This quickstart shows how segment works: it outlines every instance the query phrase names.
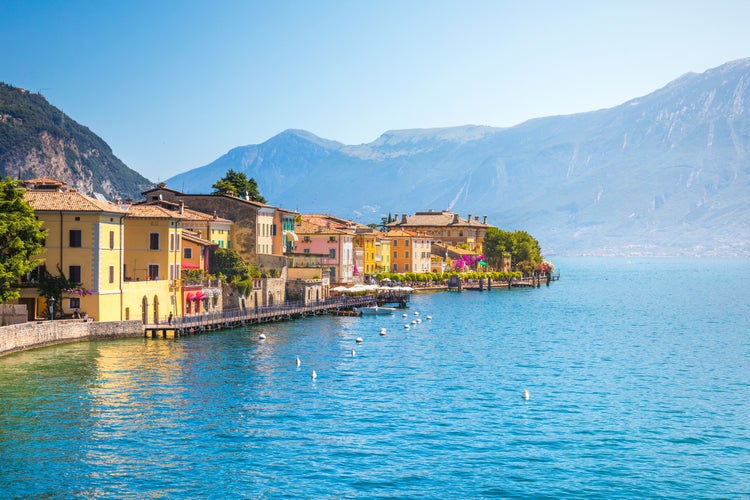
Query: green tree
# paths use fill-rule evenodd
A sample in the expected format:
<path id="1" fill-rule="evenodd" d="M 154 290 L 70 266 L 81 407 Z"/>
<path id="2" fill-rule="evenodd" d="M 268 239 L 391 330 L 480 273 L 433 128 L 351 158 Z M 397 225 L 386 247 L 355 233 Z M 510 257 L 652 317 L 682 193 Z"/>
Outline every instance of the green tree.
<path id="1" fill-rule="evenodd" d="M 542 261 L 541 248 L 537 240 L 525 231 L 508 232 L 495 228 L 488 228 L 485 234 L 483 245 L 486 260 L 492 265 L 497 268 L 505 255 L 510 255 L 512 264 L 515 266 L 522 262 L 529 262 L 534 264 L 538 264 Z"/>
<path id="2" fill-rule="evenodd" d="M 72 292 L 81 295 L 86 295 L 90 293 L 83 288 L 81 283 L 72 281 L 67 278 L 62 271 L 58 264 L 58 275 L 53 275 L 47 271 L 40 278 L 38 285 L 39 294 L 52 304 L 54 309 L 52 319 L 59 316 L 62 311 L 62 294 L 66 292 Z"/>
<path id="3" fill-rule="evenodd" d="M 45 232 L 41 229 L 41 223 L 36 220 L 32 207 L 24 199 L 23 190 L 19 188 L 18 182 L 7 178 L 0 182 L 0 302 L 5 302 L 19 297 L 18 286 L 20 278 L 32 270 L 38 265 L 39 261 L 32 258 L 41 253 L 45 236 Z"/>
<path id="4" fill-rule="evenodd" d="M 244 173 L 235 171 L 231 168 L 223 178 L 211 186 L 215 190 L 213 194 L 227 194 L 231 192 L 238 197 L 247 197 L 251 200 L 261 203 L 266 203 L 265 198 L 260 195 L 257 183 L 253 178 L 248 179 Z"/>
<path id="5" fill-rule="evenodd" d="M 212 274 L 223 274 L 229 282 L 248 279 L 252 275 L 249 267 L 234 250 L 218 248 L 210 257 L 209 262 L 209 272 Z"/>

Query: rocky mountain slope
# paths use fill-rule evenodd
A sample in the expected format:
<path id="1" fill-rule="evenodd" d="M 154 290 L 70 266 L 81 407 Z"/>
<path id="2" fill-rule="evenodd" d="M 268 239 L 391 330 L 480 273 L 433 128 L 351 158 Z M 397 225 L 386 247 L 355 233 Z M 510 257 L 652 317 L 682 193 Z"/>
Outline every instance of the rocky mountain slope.
<path id="1" fill-rule="evenodd" d="M 51 104 L 41 95 L 0 83 L 0 175 L 26 179 L 41 177 L 50 177 L 62 180 L 87 194 L 100 193 L 111 199 L 132 197 L 139 198 L 141 192 L 153 184 L 115 157 L 107 144 L 87 128 L 77 123 Z"/>
<path id="2" fill-rule="evenodd" d="M 489 223 L 508 230 L 525 229 L 538 238 L 547 254 L 646 255 L 750 255 L 750 59 L 744 59 L 698 74 L 686 74 L 653 93 L 609 109 L 573 115 L 535 119 L 507 129 L 473 126 L 438 129 L 388 131 L 372 143 L 353 146 L 323 139 L 304 131 L 288 130 L 261 144 L 235 148 L 210 164 L 168 179 L 169 187 L 190 192 L 209 192 L 211 184 L 231 167 L 255 178 L 269 203 L 306 212 L 323 211 L 364 222 L 375 222 L 389 213 L 450 209 L 465 215 L 489 215 Z"/>

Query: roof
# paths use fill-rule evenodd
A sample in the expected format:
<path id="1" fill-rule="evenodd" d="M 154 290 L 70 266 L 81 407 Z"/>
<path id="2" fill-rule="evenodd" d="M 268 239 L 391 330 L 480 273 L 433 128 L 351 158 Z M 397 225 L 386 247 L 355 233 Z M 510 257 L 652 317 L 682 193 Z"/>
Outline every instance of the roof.
<path id="1" fill-rule="evenodd" d="M 386 237 L 391 238 L 398 238 L 396 237 L 405 238 L 421 238 L 426 237 L 431 238 L 430 236 L 420 233 L 413 231 L 408 231 L 400 229 L 394 229 L 386 233 Z"/>
<path id="2" fill-rule="evenodd" d="M 351 221 L 326 214 L 302 214 L 301 216 L 302 220 L 308 222 L 327 228 L 351 231 L 357 228 L 357 224 Z"/>
<path id="3" fill-rule="evenodd" d="M 388 224 L 391 227 L 437 227 L 460 226 L 493 227 L 476 219 L 470 220 L 461 218 L 458 214 L 448 211 L 441 211 L 439 212 L 431 211 L 425 212 L 418 212 L 414 215 L 409 215 L 403 214 L 402 218 Z M 406 222 L 402 221 L 405 216 Z"/>
<path id="4" fill-rule="evenodd" d="M 331 235 L 334 234 L 354 234 L 351 230 L 342 229 L 334 227 L 329 227 L 325 222 L 318 219 L 314 219 L 319 222 L 316 222 L 307 220 L 303 220 L 295 223 L 294 233 L 298 235 L 325 234 Z"/>
<path id="5" fill-rule="evenodd" d="M 165 200 L 155 200 L 151 201 L 139 202 L 133 206 L 152 206 L 164 208 L 180 219 L 191 221 L 210 221 L 228 224 L 232 224 L 231 220 L 188 208 L 183 205 L 181 210 L 181 204 Z"/>
<path id="6" fill-rule="evenodd" d="M 218 246 L 218 244 L 204 238 L 200 236 L 196 233 L 187 229 L 183 229 L 182 234 L 182 239 L 187 240 L 200 245 L 205 246 Z"/>
<path id="7" fill-rule="evenodd" d="M 30 204 L 35 211 L 55 211 L 78 212 L 104 212 L 120 214 L 125 214 L 127 211 L 111 203 L 101 201 L 87 196 L 75 190 L 68 191 L 25 191 L 24 196 L 25 200 Z"/>
<path id="8" fill-rule="evenodd" d="M 146 218 L 167 218 L 181 219 L 185 218 L 178 213 L 159 206 L 149 205 L 130 205 L 127 209 L 127 213 L 129 217 Z"/>

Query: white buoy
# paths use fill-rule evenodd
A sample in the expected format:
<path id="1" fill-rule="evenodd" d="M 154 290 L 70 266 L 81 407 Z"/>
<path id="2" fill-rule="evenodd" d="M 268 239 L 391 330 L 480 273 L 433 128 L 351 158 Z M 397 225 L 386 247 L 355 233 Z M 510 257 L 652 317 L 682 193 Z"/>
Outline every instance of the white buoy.
<path id="1" fill-rule="evenodd" d="M 265 340 L 266 339 L 266 335 L 261 333 L 258 338 L 261 340 Z"/>
<path id="2" fill-rule="evenodd" d="M 415 311 L 414 314 L 415 316 L 419 316 L 420 313 L 417 311 Z"/>
<path id="3" fill-rule="evenodd" d="M 411 323 L 415 325 L 417 324 L 417 321 L 416 320 L 412 320 L 412 322 Z"/>
<path id="4" fill-rule="evenodd" d="M 408 315 L 405 313 L 403 313 L 402 316 L 404 318 L 406 318 Z"/>
<path id="5" fill-rule="evenodd" d="M 422 322 L 421 318 L 419 318 L 415 321 L 418 323 L 421 323 Z"/>
<path id="6" fill-rule="evenodd" d="M 360 337 L 359 337 L 357 338 L 356 339 L 356 343 L 361 344 L 363 341 L 364 340 Z"/>
<path id="7" fill-rule="evenodd" d="M 301 361 L 299 357 L 296 357 L 296 366 L 300 367 L 299 366 L 301 365 Z"/>
<path id="8" fill-rule="evenodd" d="M 353 348 L 351 352 L 352 357 L 356 356 L 356 352 Z"/>
<path id="9" fill-rule="evenodd" d="M 523 391 L 523 396 L 522 396 L 524 400 L 529 400 L 530 396 L 529 390 L 525 389 Z"/>
<path id="10" fill-rule="evenodd" d="M 404 329 L 408 329 L 406 330 L 410 329 L 410 325 L 406 324 L 404 325 Z"/>
<path id="11" fill-rule="evenodd" d="M 313 380 L 317 378 L 317 374 L 315 370 L 313 368 L 311 375 L 311 377 Z"/>
<path id="12" fill-rule="evenodd" d="M 386 336 L 386 332 L 385 330 L 381 330 L 380 332 L 380 336 Z"/>
<path id="13" fill-rule="evenodd" d="M 426 318 L 427 320 L 431 320 L 432 318 L 433 317 L 428 315 Z"/>
<path id="14" fill-rule="evenodd" d="M 381 328 L 380 331 L 381 335 L 382 334 L 388 333 L 387 332 L 386 328 Z"/>

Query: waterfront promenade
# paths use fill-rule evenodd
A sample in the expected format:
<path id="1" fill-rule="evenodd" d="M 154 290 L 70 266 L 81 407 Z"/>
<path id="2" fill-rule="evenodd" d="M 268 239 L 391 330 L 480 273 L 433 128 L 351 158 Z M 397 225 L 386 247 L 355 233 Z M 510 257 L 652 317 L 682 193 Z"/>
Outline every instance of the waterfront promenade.
<path id="1" fill-rule="evenodd" d="M 169 331 L 176 336 L 254 324 L 276 322 L 342 311 L 349 311 L 356 307 L 361 307 L 379 304 L 383 301 L 377 296 L 362 296 L 352 297 L 338 296 L 310 304 L 305 304 L 301 302 L 287 302 L 281 305 L 255 308 L 239 308 L 175 317 L 171 321 L 166 318 L 162 319 L 158 322 L 145 325 L 145 334 L 154 336 L 160 333 L 165 337 Z"/>

